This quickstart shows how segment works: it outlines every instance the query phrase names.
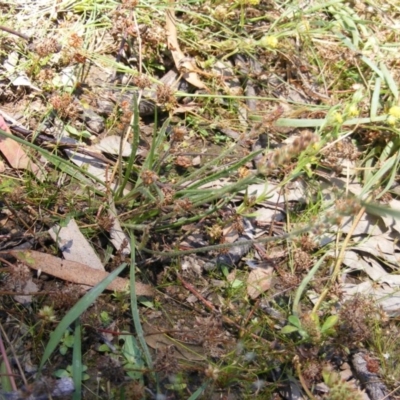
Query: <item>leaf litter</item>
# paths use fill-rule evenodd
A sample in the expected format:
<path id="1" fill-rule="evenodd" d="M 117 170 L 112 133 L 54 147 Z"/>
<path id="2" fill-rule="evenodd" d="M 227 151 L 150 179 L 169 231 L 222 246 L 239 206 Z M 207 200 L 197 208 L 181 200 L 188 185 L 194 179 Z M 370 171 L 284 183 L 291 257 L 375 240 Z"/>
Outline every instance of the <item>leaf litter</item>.
<path id="1" fill-rule="evenodd" d="M 0 128 L 8 134 L 2 138 L 2 165 L 1 258 L 14 280 L 19 276 L 23 287 L 47 286 L 38 276 L 9 267 L 14 261 L 36 270 L 53 284 L 65 282 L 95 286 L 113 270 L 135 253 L 136 275 L 131 277 L 131 300 L 146 294 L 150 299 L 129 303 L 127 278 L 117 278 L 107 287 L 116 293 L 95 302 L 96 311 L 81 314 L 88 329 L 123 331 L 132 322 L 125 312 L 139 303 L 145 336 L 139 351 L 153 376 L 143 390 L 143 362 L 138 362 L 139 373 L 131 382 L 144 398 L 154 391 L 165 392 L 172 398 L 192 398 L 204 386 L 208 396 L 219 389 L 237 398 L 265 398 L 277 394 L 286 399 L 306 393 L 312 398 L 331 398 L 341 384 L 324 366 L 338 369 L 341 363 L 360 363 L 347 356 L 361 347 L 367 349 L 362 358 L 380 357 L 380 374 L 373 377 L 395 388 L 399 384 L 384 355 L 400 358 L 385 336 L 376 339 L 386 330 L 398 337 L 398 228 L 397 172 L 398 164 L 398 75 L 391 65 L 392 8 L 373 16 L 369 7 L 359 4 L 302 5 L 299 19 L 297 6 L 247 2 L 220 4 L 184 5 L 171 1 L 166 5 L 103 2 L 102 13 L 92 4 L 100 24 L 94 28 L 85 19 L 87 3 L 62 1 L 56 6 L 37 1 L 29 11 L 16 1 L 13 9 L 0 5 L 1 13 L 9 13 L 36 45 L 23 47 L 18 55 L 10 49 L 24 37 L 7 33 L 0 37 L 0 47 L 10 54 L 3 61 Z M 50 291 L 44 307 L 73 308 L 74 297 Z M 374 399 L 370 383 L 360 380 L 348 389 L 355 397 L 360 386 Z M 300 324 L 290 336 L 279 332 L 283 325 L 289 326 L 295 315 Z M 334 332 L 326 333 L 322 322 L 339 315 Z M 376 323 L 383 327 L 373 339 L 369 334 Z M 387 30 L 378 31 L 372 22 L 376 17 Z M 48 29 L 55 34 L 50 41 L 40 37 Z M 29 291 L 29 303 L 36 302 L 35 290 Z M 260 343 L 269 351 L 269 356 L 259 354 Z M 357 378 L 348 367 L 345 380 Z M 123 377 L 125 372 L 122 351 L 119 364 Z M 97 348 L 86 346 L 96 360 Z M 377 64 L 369 48 L 383 60 Z M 119 343 L 111 339 L 110 346 L 116 351 Z M 62 24 L 53 30 L 56 16 Z M 41 31 L 26 22 L 33 19 Z M 254 375 L 246 375 L 250 365 Z M 60 170 L 67 174 L 61 181 Z"/>

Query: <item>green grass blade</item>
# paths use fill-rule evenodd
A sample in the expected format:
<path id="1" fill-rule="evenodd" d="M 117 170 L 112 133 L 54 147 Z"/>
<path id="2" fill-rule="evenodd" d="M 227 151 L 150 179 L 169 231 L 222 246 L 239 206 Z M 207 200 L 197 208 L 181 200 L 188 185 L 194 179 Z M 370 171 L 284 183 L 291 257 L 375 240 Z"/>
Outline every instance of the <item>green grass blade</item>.
<path id="1" fill-rule="evenodd" d="M 400 210 L 393 209 L 383 205 L 376 203 L 374 203 L 364 202 L 362 200 L 361 205 L 365 208 L 367 212 L 376 216 L 389 216 L 394 218 L 398 220 L 400 220 Z"/>
<path id="2" fill-rule="evenodd" d="M 371 177 L 368 182 L 366 182 L 364 187 L 360 195 L 361 199 L 364 196 L 372 189 L 376 186 L 380 185 L 382 180 L 386 175 L 393 167 L 396 161 L 397 157 L 393 156 L 386 160 L 386 161 L 376 174 Z"/>
<path id="3" fill-rule="evenodd" d="M 370 115 L 372 121 L 377 116 L 377 112 L 380 106 L 381 82 L 381 78 L 377 77 L 375 81 L 375 85 L 371 101 L 371 106 Z"/>
<path id="4" fill-rule="evenodd" d="M 300 312 L 300 303 L 301 297 L 307 286 L 318 270 L 321 266 L 324 260 L 327 255 L 327 253 L 325 253 L 318 261 L 308 273 L 302 281 L 298 288 L 293 302 L 293 306 L 292 310 L 293 316 L 298 316 Z"/>
<path id="5" fill-rule="evenodd" d="M 105 184 L 100 179 L 95 176 L 88 173 L 83 169 L 68 161 L 60 157 L 50 153 L 50 152 L 32 143 L 22 139 L 18 137 L 8 133 L 0 129 L 0 135 L 13 140 L 17 142 L 22 145 L 29 147 L 38 152 L 42 155 L 57 168 L 61 170 L 69 175 L 74 178 L 87 185 L 93 186 L 92 180 L 103 185 Z"/>
<path id="6" fill-rule="evenodd" d="M 134 92 L 133 101 L 133 123 L 132 130 L 133 134 L 132 149 L 128 162 L 124 176 L 123 180 L 118 190 L 116 197 L 117 198 L 121 197 L 128 181 L 132 174 L 132 170 L 135 158 L 136 158 L 136 154 L 139 144 L 140 135 L 139 120 L 139 113 L 136 94 Z"/>
<path id="7" fill-rule="evenodd" d="M 8 373 L 6 365 L 4 361 L 0 363 L 0 384 L 3 392 L 9 392 L 13 391 L 13 387 L 12 386 L 10 376 L 9 378 Z"/>
<path id="8" fill-rule="evenodd" d="M 64 333 L 71 324 L 89 307 L 90 307 L 111 282 L 123 271 L 127 264 L 124 263 L 110 274 L 96 286 L 93 288 L 78 301 L 69 311 L 60 322 L 57 327 L 51 335 L 48 343 L 44 351 L 41 362 L 40 361 L 39 371 L 41 371 L 44 365 L 58 345 L 63 337 Z"/>
<path id="9" fill-rule="evenodd" d="M 82 353 L 82 349 L 81 326 L 79 317 L 75 320 L 74 341 L 73 351 L 72 370 L 72 378 L 74 383 L 75 391 L 73 395 L 73 400 L 81 400 L 82 396 L 82 382 L 83 376 Z"/>
<path id="10" fill-rule="evenodd" d="M 394 97 L 395 102 L 397 103 L 399 96 L 398 88 L 396 83 L 392 75 L 386 66 L 385 63 L 381 62 L 380 65 L 381 70 L 384 76 L 386 82 Z"/>
<path id="11" fill-rule="evenodd" d="M 130 275 L 131 307 L 132 317 L 135 329 L 138 339 L 143 351 L 145 360 L 149 369 L 153 369 L 153 364 L 150 352 L 144 337 L 144 334 L 140 320 L 139 312 L 137 304 L 137 299 L 135 285 L 135 272 L 136 268 L 135 261 L 135 255 L 136 245 L 134 235 L 130 232 L 131 256 Z M 153 371 L 153 377 L 157 382 L 157 376 Z"/>
<path id="12" fill-rule="evenodd" d="M 128 371 L 127 370 L 127 375 L 132 379 L 139 380 L 143 384 L 144 379 L 142 370 L 144 367 L 144 362 L 142 358 L 142 353 L 139 345 L 137 341 L 133 335 L 129 334 L 125 334 L 120 336 L 120 340 L 124 341 L 121 351 L 126 361 L 125 367 Z"/>
<path id="13" fill-rule="evenodd" d="M 326 119 L 301 119 L 281 118 L 276 121 L 276 126 L 283 127 L 293 127 L 297 128 L 314 127 L 322 127 L 327 123 Z M 379 116 L 372 119 L 368 117 L 362 118 L 355 118 L 343 121 L 343 126 L 365 124 L 373 122 L 382 122 L 386 121 L 387 117 L 386 115 L 382 115 L 384 116 Z"/>
<path id="14" fill-rule="evenodd" d="M 213 181 L 228 176 L 228 177 L 233 175 L 231 174 L 235 174 L 240 167 L 250 161 L 254 158 L 255 154 L 259 154 L 261 152 L 255 152 L 248 155 L 242 158 L 239 162 L 235 163 L 228 167 L 226 167 L 221 170 L 217 171 L 217 172 L 195 182 L 186 189 L 190 190 L 197 188 Z M 180 191 L 176 194 L 184 192 L 184 190 Z"/>
<path id="15" fill-rule="evenodd" d="M 209 384 L 209 382 L 205 382 L 187 399 L 190 400 L 197 400 L 203 393 L 206 389 Z"/>

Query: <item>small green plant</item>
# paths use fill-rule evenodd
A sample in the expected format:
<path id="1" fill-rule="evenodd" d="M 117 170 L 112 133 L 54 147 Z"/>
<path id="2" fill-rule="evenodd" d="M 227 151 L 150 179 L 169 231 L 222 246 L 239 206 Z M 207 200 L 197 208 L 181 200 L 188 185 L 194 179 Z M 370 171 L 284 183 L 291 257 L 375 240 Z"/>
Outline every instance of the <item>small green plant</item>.
<path id="1" fill-rule="evenodd" d="M 65 368 L 67 369 L 59 369 L 55 371 L 54 376 L 58 378 L 72 377 L 73 372 L 72 369 L 72 365 L 69 365 Z M 82 376 L 82 381 L 85 381 L 89 379 L 90 377 L 87 373 L 83 373 Z M 85 365 L 82 366 L 82 371 L 84 372 L 89 368 Z"/>
<path id="2" fill-rule="evenodd" d="M 53 307 L 48 306 L 44 306 L 39 310 L 38 314 L 41 319 L 46 322 L 54 322 L 56 321 L 56 317 L 55 312 Z"/>
<path id="3" fill-rule="evenodd" d="M 323 341 L 326 337 L 334 335 L 336 331 L 333 327 L 337 324 L 338 320 L 338 315 L 333 315 L 329 316 L 321 326 L 319 318 L 317 314 L 313 312 L 309 314 L 304 316 L 301 321 L 297 315 L 292 315 L 288 317 L 289 324 L 282 328 L 281 333 L 288 334 L 298 332 L 304 341 L 308 341 L 314 343 Z"/>
<path id="4" fill-rule="evenodd" d="M 107 326 L 112 322 L 112 318 L 111 317 L 107 311 L 103 311 L 100 313 L 100 317 L 101 323 L 105 326 Z"/>
<path id="5" fill-rule="evenodd" d="M 360 400 L 364 398 L 362 392 L 352 384 L 341 379 L 340 374 L 326 367 L 323 371 L 322 374 L 324 382 L 329 388 L 329 392 L 325 398 L 327 400 Z"/>
<path id="6" fill-rule="evenodd" d="M 64 334 L 60 344 L 59 350 L 62 355 L 64 355 L 67 353 L 68 349 L 72 349 L 74 344 L 74 335 L 69 332 L 71 331 L 67 330 Z"/>

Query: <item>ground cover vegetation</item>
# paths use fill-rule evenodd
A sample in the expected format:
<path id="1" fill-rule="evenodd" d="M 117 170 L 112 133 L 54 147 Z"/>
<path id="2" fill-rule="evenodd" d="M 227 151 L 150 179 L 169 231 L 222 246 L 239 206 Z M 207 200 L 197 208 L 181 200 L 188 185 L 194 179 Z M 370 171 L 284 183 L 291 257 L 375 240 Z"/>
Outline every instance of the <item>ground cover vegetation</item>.
<path id="1" fill-rule="evenodd" d="M 228 1 L 80 0 L 0 0 L 0 309 L 1 399 L 135 399 L 394 399 L 399 397 L 400 377 L 399 218 L 400 107 L 398 90 L 400 7 L 397 1 L 306 1 L 232 0 Z"/>

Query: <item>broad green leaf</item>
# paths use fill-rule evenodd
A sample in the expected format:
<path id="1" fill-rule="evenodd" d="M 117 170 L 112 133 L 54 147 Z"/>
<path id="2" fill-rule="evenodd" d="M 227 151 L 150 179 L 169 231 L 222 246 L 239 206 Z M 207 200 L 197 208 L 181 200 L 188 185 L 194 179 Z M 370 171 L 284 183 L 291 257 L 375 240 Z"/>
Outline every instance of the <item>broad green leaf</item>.
<path id="1" fill-rule="evenodd" d="M 322 334 L 323 333 L 326 332 L 331 328 L 337 324 L 338 320 L 338 316 L 337 315 L 333 315 L 329 317 L 328 317 L 325 321 L 321 329 Z"/>
<path id="2" fill-rule="evenodd" d="M 282 328 L 280 332 L 284 334 L 289 334 L 295 332 L 299 331 L 298 330 L 298 328 L 294 326 L 290 325 L 286 325 L 286 326 Z"/>
<path id="3" fill-rule="evenodd" d="M 121 339 L 125 342 L 121 350 L 123 355 L 127 362 L 124 366 L 126 370 L 129 377 L 133 379 L 139 380 L 143 380 L 143 375 L 140 370 L 144 368 L 144 363 L 139 345 L 135 338 L 131 335 L 121 335 Z"/>
<path id="4" fill-rule="evenodd" d="M 299 318 L 295 315 L 292 315 L 288 317 L 288 321 L 294 326 L 298 328 L 301 328 L 301 322 Z"/>

